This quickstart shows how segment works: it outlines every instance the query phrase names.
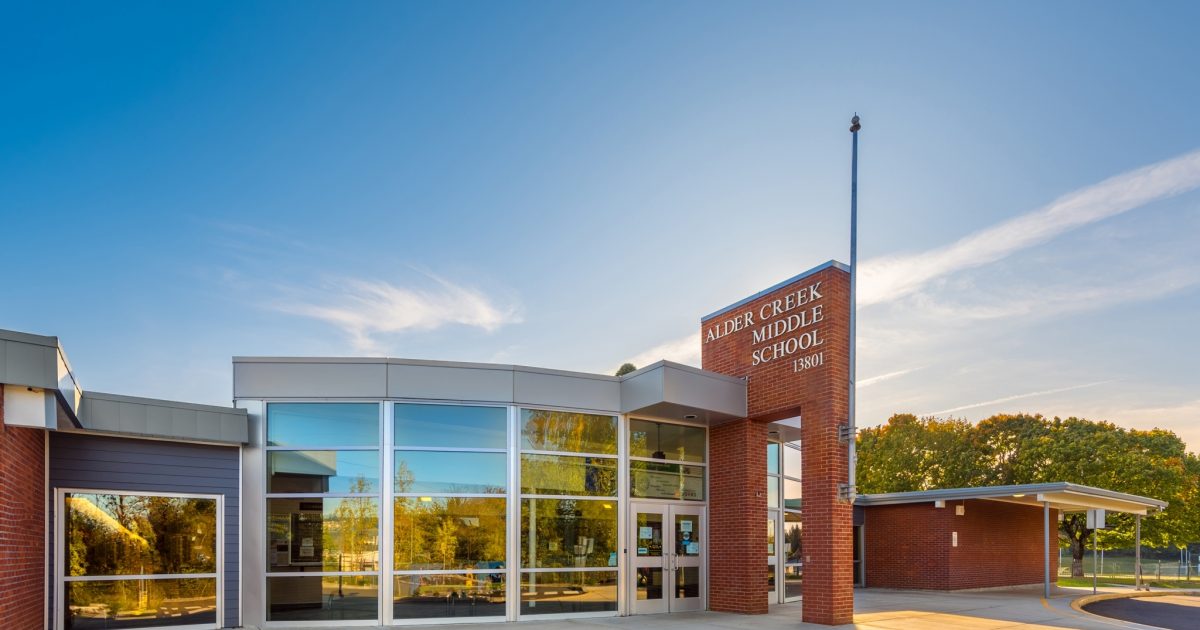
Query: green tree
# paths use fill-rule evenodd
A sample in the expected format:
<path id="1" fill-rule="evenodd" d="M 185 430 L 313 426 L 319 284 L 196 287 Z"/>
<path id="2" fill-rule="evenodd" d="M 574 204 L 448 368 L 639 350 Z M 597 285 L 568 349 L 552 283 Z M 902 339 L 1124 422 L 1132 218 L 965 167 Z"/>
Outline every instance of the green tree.
<path id="1" fill-rule="evenodd" d="M 982 457 L 972 436 L 972 426 L 964 420 L 941 420 L 934 418 L 919 419 L 911 414 L 898 414 L 891 417 L 885 425 L 859 431 L 857 450 L 857 484 L 861 493 L 901 492 L 976 485 L 983 476 Z"/>
<path id="2" fill-rule="evenodd" d="M 619 377 L 635 371 L 638 369 L 633 363 L 625 362 L 616 370 L 615 375 Z"/>

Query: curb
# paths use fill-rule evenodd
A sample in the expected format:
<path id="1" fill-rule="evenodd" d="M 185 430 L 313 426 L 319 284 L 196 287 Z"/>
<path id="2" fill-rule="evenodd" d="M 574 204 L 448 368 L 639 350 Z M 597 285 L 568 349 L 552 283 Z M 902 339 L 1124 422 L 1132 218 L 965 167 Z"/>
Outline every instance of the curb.
<path id="1" fill-rule="evenodd" d="M 1200 596 L 1200 590 L 1168 589 L 1170 590 L 1132 592 L 1128 593 L 1109 593 L 1081 596 L 1071 602 L 1070 607 L 1077 612 L 1098 619 L 1128 623 L 1141 628 L 1156 628 L 1158 627 L 1126 621 L 1101 615 L 1084 610 L 1084 607 L 1097 602 L 1116 599 L 1147 598 L 1170 596 Z"/>

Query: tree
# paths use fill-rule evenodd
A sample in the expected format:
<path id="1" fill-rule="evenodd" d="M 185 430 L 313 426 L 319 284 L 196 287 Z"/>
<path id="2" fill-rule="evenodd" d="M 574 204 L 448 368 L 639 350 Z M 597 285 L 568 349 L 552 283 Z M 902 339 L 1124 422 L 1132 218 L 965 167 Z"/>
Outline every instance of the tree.
<path id="1" fill-rule="evenodd" d="M 919 419 L 911 414 L 896 414 L 884 425 L 859 431 L 857 454 L 858 462 L 856 483 L 862 493 L 900 492 L 943 488 L 976 486 L 984 472 L 981 468 L 982 457 L 972 436 L 972 426 L 964 420 L 941 420 L 934 418 Z"/>
<path id="2" fill-rule="evenodd" d="M 619 377 L 635 371 L 637 370 L 637 367 L 631 363 L 627 362 L 623 364 L 616 370 L 615 375 Z"/>

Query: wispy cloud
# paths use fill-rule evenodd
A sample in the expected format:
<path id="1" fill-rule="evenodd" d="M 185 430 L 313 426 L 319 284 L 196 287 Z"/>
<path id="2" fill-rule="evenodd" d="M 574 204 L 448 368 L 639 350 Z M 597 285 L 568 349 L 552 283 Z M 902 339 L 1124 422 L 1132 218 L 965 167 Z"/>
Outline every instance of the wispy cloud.
<path id="1" fill-rule="evenodd" d="M 349 335 L 356 351 L 378 353 L 381 347 L 379 336 L 410 331 L 427 331 L 453 324 L 475 327 L 491 332 L 505 325 L 522 321 L 516 306 L 502 306 L 477 289 L 459 285 L 430 274 L 434 286 L 422 289 L 399 287 L 387 282 L 349 279 L 331 283 L 327 290 L 304 299 L 278 302 L 270 305 L 275 310 L 327 322 Z"/>
<path id="2" fill-rule="evenodd" d="M 976 408 L 996 405 L 1023 399 L 1072 391 L 1106 384 L 1113 381 L 1105 380 L 1049 390 L 1043 390 L 1008 396 L 996 399 L 968 404 L 939 411 L 919 414 L 921 416 L 939 416 Z"/>
<path id="3" fill-rule="evenodd" d="M 701 346 L 700 333 L 696 332 L 687 336 L 660 344 L 632 357 L 627 361 L 640 368 L 663 359 L 680 363 L 699 366 L 701 355 Z"/>
<path id="4" fill-rule="evenodd" d="M 1044 207 L 966 236 L 951 244 L 920 253 L 885 257 L 864 261 L 861 271 L 858 304 L 864 306 L 884 302 L 913 293 L 931 281 L 950 273 L 980 266 L 999 260 L 1015 252 L 1047 241 L 1065 232 L 1127 211 L 1157 200 L 1169 198 L 1200 187 L 1200 150 L 1121 174 L 1063 196 Z"/>
<path id="5" fill-rule="evenodd" d="M 917 367 L 914 368 L 904 369 L 882 374 L 857 381 L 856 388 L 861 389 L 882 382 L 903 376 L 923 368 Z"/>

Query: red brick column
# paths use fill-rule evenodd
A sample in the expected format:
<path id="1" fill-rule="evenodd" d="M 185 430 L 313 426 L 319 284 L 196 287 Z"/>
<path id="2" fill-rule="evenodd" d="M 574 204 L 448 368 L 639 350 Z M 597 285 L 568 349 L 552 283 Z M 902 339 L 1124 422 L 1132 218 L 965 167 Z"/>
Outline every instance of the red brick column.
<path id="1" fill-rule="evenodd" d="M 45 431 L 40 429 L 6 426 L 3 417 L 3 388 L 0 386 L 0 628 L 7 630 L 37 630 L 44 627 L 45 545 Z"/>
<path id="2" fill-rule="evenodd" d="M 838 440 L 838 427 L 848 422 L 849 374 L 849 274 L 845 266 L 830 262 L 701 321 L 702 365 L 706 369 L 748 379 L 748 420 L 739 424 L 745 435 L 733 434 L 733 438 L 756 441 L 735 448 L 746 453 L 744 461 L 717 459 L 717 453 L 733 448 L 723 444 L 737 428 L 716 427 L 710 434 L 712 459 L 711 532 L 716 540 L 745 535 L 743 522 L 751 523 L 744 553 L 738 545 L 710 545 L 710 608 L 720 611 L 721 590 L 742 581 L 765 593 L 763 572 L 765 504 L 756 497 L 765 491 L 765 471 L 761 470 L 768 422 L 801 415 L 804 560 L 802 621 L 835 626 L 853 622 L 852 504 L 838 499 L 838 486 L 848 482 L 848 444 Z M 732 501 L 733 508 L 747 511 L 742 517 L 715 517 L 726 510 L 723 501 Z M 742 499 L 716 489 L 746 484 Z M 766 612 L 756 604 L 746 603 L 732 609 L 744 612 Z M 728 580 L 721 571 L 736 571 Z M 751 596 L 738 590 L 734 597 Z"/>
<path id="3" fill-rule="evenodd" d="M 709 502 L 709 608 L 715 611 L 761 614 L 768 612 L 765 523 L 767 518 L 766 487 L 766 453 L 767 429 L 765 424 L 744 419 L 714 427 L 710 432 L 709 450 L 712 473 Z"/>

